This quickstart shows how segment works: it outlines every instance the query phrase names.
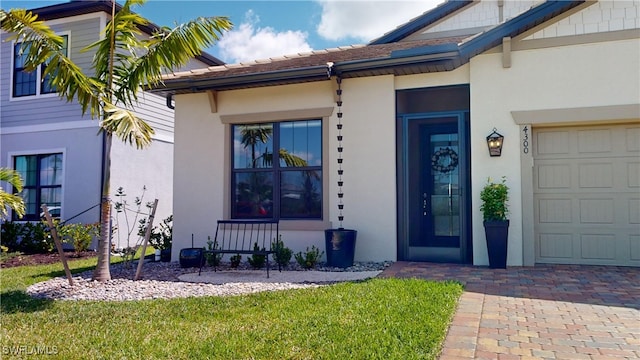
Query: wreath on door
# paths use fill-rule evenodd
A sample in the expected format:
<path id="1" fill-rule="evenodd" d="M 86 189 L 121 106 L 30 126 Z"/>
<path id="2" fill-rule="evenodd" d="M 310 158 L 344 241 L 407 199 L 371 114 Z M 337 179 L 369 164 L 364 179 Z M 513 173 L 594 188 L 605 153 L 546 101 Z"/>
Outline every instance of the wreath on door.
<path id="1" fill-rule="evenodd" d="M 447 147 L 438 149 L 433 155 L 431 159 L 431 165 L 433 170 L 444 173 L 452 172 L 458 166 L 459 160 L 458 154 L 451 148 Z"/>

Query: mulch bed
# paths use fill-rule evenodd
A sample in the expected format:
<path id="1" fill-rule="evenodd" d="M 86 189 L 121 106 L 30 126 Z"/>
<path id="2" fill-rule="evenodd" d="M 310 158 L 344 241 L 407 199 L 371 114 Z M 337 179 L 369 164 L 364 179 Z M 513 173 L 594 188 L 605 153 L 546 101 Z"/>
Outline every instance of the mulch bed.
<path id="1" fill-rule="evenodd" d="M 7 259 L 3 259 L 0 265 L 1 268 L 6 268 L 30 265 L 40 265 L 57 263 L 61 263 L 59 254 L 56 251 L 55 253 L 45 254 L 21 254 Z M 93 257 L 97 257 L 97 253 L 94 251 L 87 251 L 83 252 L 65 252 L 68 261 Z"/>

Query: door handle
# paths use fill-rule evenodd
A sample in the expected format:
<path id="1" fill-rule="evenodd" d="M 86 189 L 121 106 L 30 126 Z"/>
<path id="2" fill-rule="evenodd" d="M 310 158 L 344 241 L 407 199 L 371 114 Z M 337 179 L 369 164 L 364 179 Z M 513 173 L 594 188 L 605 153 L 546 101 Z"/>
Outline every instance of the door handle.
<path id="1" fill-rule="evenodd" d="M 428 203 L 427 200 L 427 192 L 423 193 L 423 216 L 427 216 Z"/>

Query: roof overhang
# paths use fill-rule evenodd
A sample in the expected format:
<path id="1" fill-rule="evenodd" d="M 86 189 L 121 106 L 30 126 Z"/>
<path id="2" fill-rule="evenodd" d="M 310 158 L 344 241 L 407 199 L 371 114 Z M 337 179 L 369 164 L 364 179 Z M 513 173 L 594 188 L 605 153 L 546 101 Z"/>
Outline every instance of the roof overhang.
<path id="1" fill-rule="evenodd" d="M 588 0 L 563 0 L 557 1 L 549 0 L 532 8 L 520 15 L 461 43 L 436 45 L 393 51 L 389 56 L 376 58 L 345 61 L 319 66 L 304 67 L 282 70 L 231 75 L 199 76 L 179 76 L 165 79 L 163 84 L 149 91 L 166 95 L 199 92 L 210 90 L 229 90 L 290 84 L 327 80 L 333 75 L 348 78 L 388 75 L 409 75 L 422 73 L 450 71 L 466 63 L 473 57 L 499 45 L 505 37 L 513 37 L 531 29 L 587 1 Z"/>

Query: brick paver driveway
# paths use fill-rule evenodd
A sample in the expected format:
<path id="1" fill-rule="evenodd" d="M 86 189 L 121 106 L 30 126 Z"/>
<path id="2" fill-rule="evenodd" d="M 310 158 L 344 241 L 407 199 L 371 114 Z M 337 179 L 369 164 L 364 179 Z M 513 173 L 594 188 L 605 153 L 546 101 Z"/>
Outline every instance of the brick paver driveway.
<path id="1" fill-rule="evenodd" d="M 458 280 L 466 286 L 448 333 L 440 360 L 468 359 L 640 359 L 640 268 L 560 265 L 541 265 L 534 267 L 511 267 L 505 270 L 461 265 L 403 262 L 396 262 L 382 273 L 381 277 L 412 277 L 435 280 Z"/>

